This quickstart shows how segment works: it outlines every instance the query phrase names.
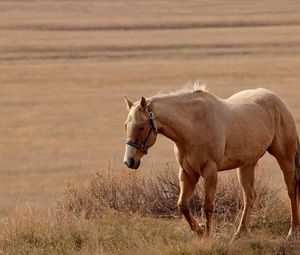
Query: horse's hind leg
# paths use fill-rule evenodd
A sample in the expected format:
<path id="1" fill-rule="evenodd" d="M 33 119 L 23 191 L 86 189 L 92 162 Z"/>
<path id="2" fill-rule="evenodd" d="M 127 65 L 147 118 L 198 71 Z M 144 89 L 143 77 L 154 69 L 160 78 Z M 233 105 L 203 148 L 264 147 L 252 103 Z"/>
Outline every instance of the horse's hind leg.
<path id="1" fill-rule="evenodd" d="M 205 169 L 203 169 L 202 173 L 204 181 L 204 189 L 205 193 L 204 204 L 204 209 L 206 220 L 206 235 L 209 236 L 211 232 L 211 222 L 212 216 L 214 209 L 215 197 L 217 182 L 217 170 L 216 166 L 213 162 L 209 162 L 211 163 L 208 163 Z"/>
<path id="2" fill-rule="evenodd" d="M 283 174 L 287 189 L 290 200 L 291 208 L 291 227 L 288 234 L 287 238 L 298 235 L 299 230 L 299 208 L 297 194 L 297 185 L 295 176 L 296 167 L 295 169 L 294 159 L 287 159 L 279 157 L 277 157 L 277 160 L 280 166 L 283 173 Z"/>
<path id="3" fill-rule="evenodd" d="M 288 234 L 287 238 L 298 235 L 299 229 L 299 210 L 298 199 L 299 195 L 297 189 L 296 170 L 295 161 L 295 157 L 297 146 L 297 140 L 289 137 L 285 137 L 284 139 L 275 138 L 273 142 L 269 148 L 268 147 L 268 152 L 274 156 L 277 160 L 278 164 L 279 164 L 283 174 L 286 185 L 291 207 L 291 227 Z"/>
<path id="4" fill-rule="evenodd" d="M 204 228 L 200 226 L 192 214 L 189 207 L 189 204 L 197 183 L 199 179 L 199 176 L 192 175 L 188 175 L 185 171 L 185 170 L 181 168 L 179 172 L 180 192 L 180 193 L 178 201 L 178 206 L 181 212 L 182 212 L 190 226 L 191 229 L 201 236 L 204 232 Z"/>
<path id="5" fill-rule="evenodd" d="M 244 203 L 244 207 L 242 217 L 238 228 L 236 234 L 235 232 L 234 238 L 236 238 L 240 236 L 240 235 L 248 232 L 248 227 L 250 215 L 252 209 L 255 201 L 256 195 L 254 188 L 254 173 L 255 167 L 257 162 L 249 164 L 243 166 L 238 169 L 238 178 L 243 190 Z"/>

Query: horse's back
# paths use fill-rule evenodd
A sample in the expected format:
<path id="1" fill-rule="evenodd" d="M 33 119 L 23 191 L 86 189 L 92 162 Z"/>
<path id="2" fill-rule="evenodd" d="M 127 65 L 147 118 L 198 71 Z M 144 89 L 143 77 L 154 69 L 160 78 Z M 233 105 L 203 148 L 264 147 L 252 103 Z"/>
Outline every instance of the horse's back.
<path id="1" fill-rule="evenodd" d="M 254 89 L 244 90 L 232 95 L 232 96 L 227 99 L 228 103 L 229 102 L 240 104 L 246 104 L 253 103 L 261 105 L 267 105 L 265 106 L 276 104 L 280 102 L 284 104 L 284 102 L 280 99 L 278 95 L 274 93 L 274 92 L 264 88 L 256 88 L 258 89 Z"/>
<path id="2" fill-rule="evenodd" d="M 294 122 L 292 115 L 284 101 L 274 92 L 267 89 L 261 88 L 256 89 L 246 90 L 237 93 L 228 98 L 227 102 L 235 106 L 242 111 L 245 111 L 253 109 L 259 111 L 266 111 L 271 114 L 275 118 L 287 118 L 287 122 L 288 121 Z"/>

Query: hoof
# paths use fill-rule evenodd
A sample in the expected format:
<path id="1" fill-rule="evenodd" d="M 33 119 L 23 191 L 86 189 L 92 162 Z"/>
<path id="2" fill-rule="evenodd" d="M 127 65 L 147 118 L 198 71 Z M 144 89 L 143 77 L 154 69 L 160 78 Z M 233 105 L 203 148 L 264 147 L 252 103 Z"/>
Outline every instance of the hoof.
<path id="1" fill-rule="evenodd" d="M 230 242 L 232 243 L 233 242 L 237 241 L 240 237 L 238 234 L 234 234 L 232 237 Z"/>
<path id="2" fill-rule="evenodd" d="M 194 230 L 199 237 L 203 237 L 205 230 L 205 226 L 201 225 L 198 225 Z"/>
<path id="3" fill-rule="evenodd" d="M 291 227 L 286 238 L 287 240 L 292 241 L 290 240 L 300 239 L 300 226 L 296 226 L 298 227 Z"/>
<path id="4" fill-rule="evenodd" d="M 242 235 L 239 233 L 235 233 L 232 237 L 230 241 L 230 243 L 232 243 L 241 239 L 243 235 Z"/>
<path id="5" fill-rule="evenodd" d="M 248 231 L 246 230 L 240 230 L 242 231 L 237 231 L 233 236 L 231 240 L 231 242 L 233 242 L 240 239 L 244 237 L 250 236 L 251 237 Z"/>

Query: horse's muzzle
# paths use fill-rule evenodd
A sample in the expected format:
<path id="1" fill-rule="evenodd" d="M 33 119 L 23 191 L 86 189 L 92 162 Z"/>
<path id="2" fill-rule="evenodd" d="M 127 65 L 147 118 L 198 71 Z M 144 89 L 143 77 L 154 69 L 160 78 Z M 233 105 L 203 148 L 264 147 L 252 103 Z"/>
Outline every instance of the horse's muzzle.
<path id="1" fill-rule="evenodd" d="M 128 168 L 133 169 L 138 169 L 140 165 L 140 160 L 134 160 L 134 158 L 128 158 L 130 159 L 126 159 L 124 162 Z"/>

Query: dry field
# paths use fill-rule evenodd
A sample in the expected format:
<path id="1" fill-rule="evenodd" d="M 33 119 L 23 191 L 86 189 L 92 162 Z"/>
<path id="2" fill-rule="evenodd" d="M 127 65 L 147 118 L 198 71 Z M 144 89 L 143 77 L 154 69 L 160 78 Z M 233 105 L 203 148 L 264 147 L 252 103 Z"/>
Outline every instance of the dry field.
<path id="1" fill-rule="evenodd" d="M 33 1 L 2 1 L 0 3 L 0 179 L 0 216 L 5 218 L 17 204 L 29 203 L 42 207 L 52 206 L 55 199 L 61 196 L 68 181 L 83 183 L 88 179 L 91 172 L 110 166 L 118 171 L 123 168 L 122 163 L 125 135 L 123 125 L 126 115 L 123 99 L 124 94 L 135 100 L 142 95 L 150 96 L 162 90 L 178 89 L 188 82 L 199 79 L 207 83 L 210 92 L 224 98 L 243 89 L 261 87 L 269 88 L 276 92 L 286 101 L 294 116 L 300 131 L 300 1 L 286 1 L 274 0 L 254 2 L 233 0 L 225 1 L 136 1 L 57 0 Z M 175 168 L 172 143 L 161 137 L 155 146 L 143 161 L 139 175 L 150 175 L 151 171 L 160 171 L 168 164 Z M 261 162 L 258 171 L 264 171 L 274 180 L 272 185 L 282 189 L 283 183 L 279 169 L 273 160 L 267 156 Z M 221 179 L 229 175 L 222 174 Z"/>
<path id="2" fill-rule="evenodd" d="M 209 255 L 250 255 L 255 254 L 298 255 L 300 250 L 299 240 L 284 240 L 289 224 L 287 200 L 279 196 L 278 189 L 269 187 L 270 179 L 257 182 L 257 190 L 258 197 L 252 216 L 251 235 L 231 243 L 230 240 L 235 230 L 241 213 L 242 203 L 242 198 L 237 180 L 231 177 L 230 182 L 222 180 L 219 184 L 213 223 L 214 230 L 211 238 L 199 238 L 189 228 L 178 212 L 175 206 L 179 191 L 177 177 L 168 170 L 155 173 L 150 179 L 127 170 L 118 172 L 107 168 L 94 173 L 85 185 L 69 185 L 64 195 L 57 202 L 56 206 L 49 210 L 42 210 L 33 206 L 18 206 L 2 223 L 0 237 L 0 253 L 8 255 L 23 254 L 37 255 L 70 254 L 80 254 L 84 255 L 97 254 L 171 254 L 186 255 L 190 254 Z M 204 219 L 201 211 L 201 205 L 203 201 L 203 189 L 199 186 L 191 202 L 191 208 L 202 224 Z"/>

